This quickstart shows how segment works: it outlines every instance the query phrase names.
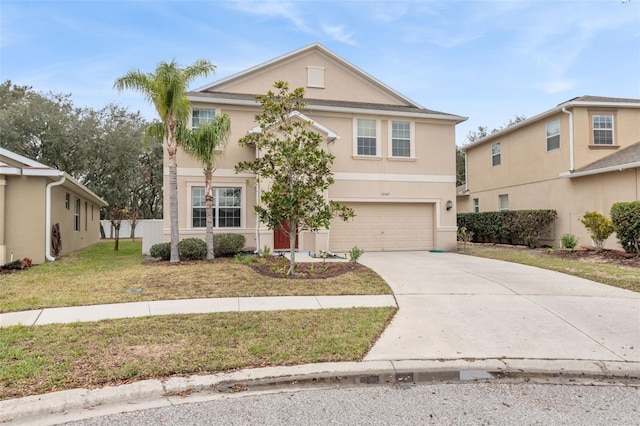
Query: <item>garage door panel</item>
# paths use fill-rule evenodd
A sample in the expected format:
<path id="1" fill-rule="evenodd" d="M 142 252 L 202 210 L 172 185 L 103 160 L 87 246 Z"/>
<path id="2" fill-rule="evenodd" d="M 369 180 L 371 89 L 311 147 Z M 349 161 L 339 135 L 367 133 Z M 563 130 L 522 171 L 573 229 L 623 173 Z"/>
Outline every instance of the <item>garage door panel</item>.
<path id="1" fill-rule="evenodd" d="M 330 235 L 330 247 L 333 252 L 346 252 L 355 245 L 367 251 L 404 250 L 427 250 L 433 248 L 433 205 L 424 203 L 346 203 L 355 211 L 356 217 L 347 222 L 337 219 L 332 220 Z"/>

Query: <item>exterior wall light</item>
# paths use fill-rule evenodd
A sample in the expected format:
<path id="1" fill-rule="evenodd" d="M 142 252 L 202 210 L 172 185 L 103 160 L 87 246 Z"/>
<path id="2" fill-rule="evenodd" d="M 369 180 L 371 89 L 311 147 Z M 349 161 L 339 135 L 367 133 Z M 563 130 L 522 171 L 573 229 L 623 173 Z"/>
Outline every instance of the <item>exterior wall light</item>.
<path id="1" fill-rule="evenodd" d="M 453 202 L 450 200 L 449 199 L 446 203 L 446 209 L 447 211 L 451 210 L 453 206 Z"/>

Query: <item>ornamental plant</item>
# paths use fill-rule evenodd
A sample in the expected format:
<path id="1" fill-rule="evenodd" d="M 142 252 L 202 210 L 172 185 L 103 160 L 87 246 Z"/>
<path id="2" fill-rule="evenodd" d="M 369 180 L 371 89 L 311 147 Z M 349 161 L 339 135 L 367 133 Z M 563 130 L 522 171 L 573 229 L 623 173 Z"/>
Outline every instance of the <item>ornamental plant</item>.
<path id="1" fill-rule="evenodd" d="M 593 241 L 597 252 L 602 251 L 606 240 L 614 231 L 614 228 L 611 219 L 598 212 L 592 211 L 594 212 L 587 212 L 582 216 L 581 222 L 590 233 L 590 235 Z"/>

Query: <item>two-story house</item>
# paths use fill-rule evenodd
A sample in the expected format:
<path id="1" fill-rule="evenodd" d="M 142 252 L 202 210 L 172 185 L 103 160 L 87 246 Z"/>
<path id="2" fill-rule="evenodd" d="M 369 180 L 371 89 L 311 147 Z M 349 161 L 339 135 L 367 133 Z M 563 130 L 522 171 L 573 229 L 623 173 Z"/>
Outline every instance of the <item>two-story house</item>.
<path id="1" fill-rule="evenodd" d="M 234 232 L 245 234 L 247 250 L 268 247 L 277 250 L 289 249 L 289 241 L 279 232 L 274 233 L 256 219 L 254 208 L 259 199 L 260 188 L 256 187 L 255 176 L 248 173 L 235 174 L 234 167 L 238 162 L 255 158 L 255 149 L 249 146 L 240 147 L 236 141 L 256 127 L 254 116 L 261 111 L 255 96 L 273 89 L 274 81 L 286 80 L 291 88 L 304 87 L 307 106 L 300 117 L 313 122 L 312 129 L 324 137 L 323 148 L 336 157 L 332 169 L 335 182 L 326 195 L 329 199 L 344 203 L 355 210 L 356 217 L 348 222 L 334 219 L 329 230 L 302 233 L 297 243 L 299 250 L 316 252 L 323 250 L 343 253 L 356 245 L 368 251 L 401 250 L 456 249 L 455 186 L 455 125 L 467 118 L 424 108 L 318 44 L 313 44 L 188 93 L 192 108 L 191 125 L 195 127 L 218 114 L 227 113 L 231 119 L 231 134 L 225 150 L 220 156 L 214 176 L 215 233 Z M 179 230 L 181 237 L 205 237 L 204 179 L 201 165 L 180 150 L 178 157 Z M 164 218 L 164 239 L 169 240 L 169 217 Z M 168 169 L 165 163 L 165 181 L 168 181 Z"/>
<path id="2" fill-rule="evenodd" d="M 579 220 L 586 211 L 597 211 L 608 216 L 612 205 L 617 202 L 636 201 L 640 199 L 640 99 L 625 99 L 590 96 L 585 96 L 572 99 L 542 113 L 464 147 L 467 164 L 467 184 L 458 191 L 458 212 L 536 209 L 555 209 L 558 213 L 553 240 L 545 243 L 558 245 L 561 234 L 568 233 L 577 236 L 582 245 L 591 245 L 590 235 Z M 615 235 L 606 242 L 609 248 L 616 247 Z"/>

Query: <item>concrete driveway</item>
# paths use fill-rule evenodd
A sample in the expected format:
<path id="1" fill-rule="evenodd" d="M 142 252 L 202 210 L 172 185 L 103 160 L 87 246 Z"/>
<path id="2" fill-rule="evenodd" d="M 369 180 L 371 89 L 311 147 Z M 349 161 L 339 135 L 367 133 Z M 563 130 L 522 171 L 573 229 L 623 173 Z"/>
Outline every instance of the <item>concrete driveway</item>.
<path id="1" fill-rule="evenodd" d="M 396 296 L 399 308 L 397 315 L 364 360 L 409 360 L 500 359 L 578 360 L 640 362 L 640 294 L 563 274 L 527 266 L 451 253 L 411 252 L 381 252 L 362 255 L 361 262 L 381 275 L 391 286 Z"/>

